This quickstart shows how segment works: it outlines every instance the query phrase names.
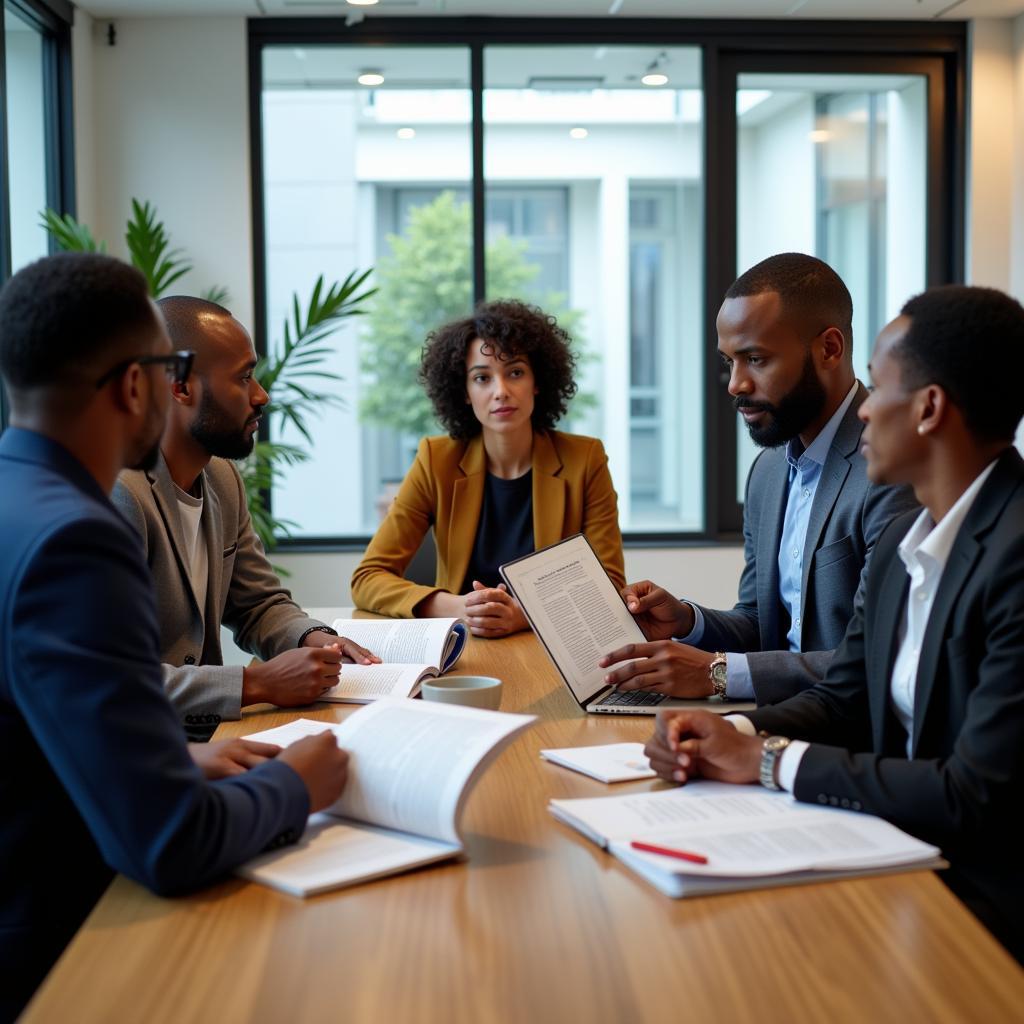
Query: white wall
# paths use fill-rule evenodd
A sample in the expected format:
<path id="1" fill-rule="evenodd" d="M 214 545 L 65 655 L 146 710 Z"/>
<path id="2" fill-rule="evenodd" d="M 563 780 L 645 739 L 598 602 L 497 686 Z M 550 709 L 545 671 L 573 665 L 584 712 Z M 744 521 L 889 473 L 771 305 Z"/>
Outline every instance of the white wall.
<path id="1" fill-rule="evenodd" d="M 79 152 L 79 200 L 82 214 L 115 254 L 124 254 L 123 235 L 132 197 L 153 202 L 170 233 L 173 245 L 184 249 L 195 264 L 195 271 L 179 283 L 180 290 L 199 290 L 218 283 L 229 287 L 231 308 L 244 323 L 252 323 L 252 251 L 247 99 L 246 21 L 242 18 L 119 18 L 115 46 L 106 45 L 106 22 L 93 22 L 78 11 L 82 23 L 73 36 L 76 98 L 76 137 L 93 141 Z"/>

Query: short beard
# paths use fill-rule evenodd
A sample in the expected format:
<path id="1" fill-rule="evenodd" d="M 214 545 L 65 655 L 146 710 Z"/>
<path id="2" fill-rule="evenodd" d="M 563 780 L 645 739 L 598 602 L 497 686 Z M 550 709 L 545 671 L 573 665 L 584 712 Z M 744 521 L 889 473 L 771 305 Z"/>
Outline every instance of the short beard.
<path id="1" fill-rule="evenodd" d="M 747 424 L 749 434 L 753 442 L 760 447 L 773 448 L 788 442 L 804 431 L 821 413 L 826 400 L 826 392 L 816 372 L 812 356 L 808 352 L 800 378 L 794 387 L 774 406 L 769 403 L 752 402 L 741 396 L 733 400 L 736 410 L 744 409 L 763 410 L 767 415 L 767 422 L 762 425 Z"/>
<path id="2" fill-rule="evenodd" d="M 196 417 L 190 427 L 190 434 L 201 447 L 212 456 L 239 461 L 249 456 L 253 449 L 256 435 L 245 437 L 245 429 L 248 425 L 248 419 L 241 429 L 230 424 L 229 419 L 223 408 L 212 396 L 209 391 L 204 389 Z"/>

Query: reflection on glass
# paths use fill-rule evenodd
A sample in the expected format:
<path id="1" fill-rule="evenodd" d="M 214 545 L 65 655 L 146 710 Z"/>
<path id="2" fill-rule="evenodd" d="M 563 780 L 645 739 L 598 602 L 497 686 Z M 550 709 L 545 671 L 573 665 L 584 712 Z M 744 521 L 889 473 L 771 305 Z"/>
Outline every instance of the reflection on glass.
<path id="1" fill-rule="evenodd" d="M 380 289 L 364 317 L 350 320 L 327 341 L 334 352 L 330 368 L 344 376 L 343 384 L 330 383 L 345 401 L 344 409 L 325 409 L 313 425 L 312 460 L 291 468 L 274 492 L 274 515 L 294 521 L 296 537 L 373 533 L 411 461 L 420 435 L 439 432 L 416 377 L 420 349 L 429 330 L 471 309 L 470 112 L 468 51 L 463 48 L 373 48 L 371 61 L 364 47 L 265 48 L 262 96 L 268 328 L 270 342 L 280 339 L 293 292 L 305 303 L 319 274 L 340 281 L 354 268 L 375 268 L 370 283 Z M 374 88 L 359 85 L 356 78 L 371 65 L 385 80 Z M 304 442 L 285 433 L 284 441 Z"/>
<path id="2" fill-rule="evenodd" d="M 485 49 L 486 286 L 489 298 L 519 297 L 540 305 L 569 330 L 582 354 L 578 377 L 580 393 L 571 405 L 565 429 L 600 437 L 608 452 L 624 530 L 700 530 L 703 525 L 702 283 L 701 96 L 700 58 L 698 49 L 618 46 L 510 47 Z M 639 78 L 655 58 L 668 75 L 667 85 L 645 88 Z"/>
<path id="3" fill-rule="evenodd" d="M 7 83 L 6 98 L 12 272 L 48 253 L 47 233 L 40 225 L 40 214 L 47 205 L 47 151 L 45 130 L 44 81 L 44 40 L 40 32 L 27 22 L 9 5 L 5 5 L 5 50 Z"/>
<path id="4" fill-rule="evenodd" d="M 912 75 L 741 74 L 737 96 L 738 134 L 738 273 L 776 252 L 797 251 L 812 253 L 829 263 L 843 278 L 853 297 L 854 366 L 863 381 L 874 336 L 910 296 L 925 288 L 926 201 L 926 79 Z M 737 496 L 742 502 L 744 483 L 756 450 L 739 420 Z"/>

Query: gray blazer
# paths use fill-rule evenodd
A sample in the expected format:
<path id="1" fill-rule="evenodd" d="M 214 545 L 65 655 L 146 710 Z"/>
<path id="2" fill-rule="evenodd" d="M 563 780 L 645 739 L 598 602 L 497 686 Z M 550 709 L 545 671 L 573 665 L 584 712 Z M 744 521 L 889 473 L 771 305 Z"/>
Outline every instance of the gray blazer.
<path id="1" fill-rule="evenodd" d="M 784 446 L 761 452 L 748 475 L 744 512 L 745 565 L 740 582 L 738 603 L 729 611 L 701 608 L 706 626 L 699 647 L 708 650 L 746 652 L 755 697 L 759 705 L 776 703 L 817 683 L 823 676 L 862 596 L 862 585 L 874 544 L 890 520 L 918 506 L 910 488 L 873 486 L 866 477 L 866 463 L 859 450 L 863 425 L 856 413 L 868 394 L 861 384 L 838 428 L 827 456 L 812 505 L 804 549 L 802 588 L 802 652 L 788 651 L 786 636 L 791 623 L 779 596 L 778 558 L 787 494 L 788 468 Z"/>
<path id="2" fill-rule="evenodd" d="M 267 659 L 296 646 L 304 632 L 321 623 L 305 615 L 276 576 L 252 527 L 240 474 L 231 462 L 213 457 L 202 474 L 203 504 L 201 528 L 208 555 L 208 584 L 202 608 L 194 593 L 188 571 L 188 560 L 173 482 L 162 454 L 153 471 L 127 470 L 121 473 L 111 500 L 140 535 L 156 592 L 165 688 L 190 733 L 210 732 L 222 718 L 236 719 L 240 716 L 243 667 L 224 667 L 220 639 L 220 624 L 230 627 L 240 648 Z"/>

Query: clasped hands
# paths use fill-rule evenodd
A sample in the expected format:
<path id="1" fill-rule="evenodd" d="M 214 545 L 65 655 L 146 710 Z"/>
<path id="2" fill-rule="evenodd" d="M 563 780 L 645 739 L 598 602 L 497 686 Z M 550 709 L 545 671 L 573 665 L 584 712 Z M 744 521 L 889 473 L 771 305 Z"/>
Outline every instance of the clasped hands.
<path id="1" fill-rule="evenodd" d="M 473 580 L 473 590 L 465 595 L 465 618 L 471 633 L 476 636 L 495 638 L 508 635 L 529 628 L 529 624 L 519 604 L 509 593 L 504 582 L 492 588 Z"/>
<path id="2" fill-rule="evenodd" d="M 733 783 L 747 783 L 759 780 L 763 743 L 761 737 L 743 734 L 721 715 L 705 711 L 662 710 L 658 712 L 654 734 L 643 749 L 653 770 L 664 780 L 679 783 L 698 777 Z"/>
<path id="3" fill-rule="evenodd" d="M 622 598 L 649 642 L 627 644 L 602 657 L 597 664 L 604 669 L 619 666 L 606 673 L 605 682 L 622 690 L 646 690 L 681 698 L 700 698 L 710 696 L 713 692 L 709 671 L 714 655 L 671 639 L 688 635 L 693 630 L 694 618 L 692 608 L 652 582 L 645 580 L 628 586 L 622 590 Z"/>

